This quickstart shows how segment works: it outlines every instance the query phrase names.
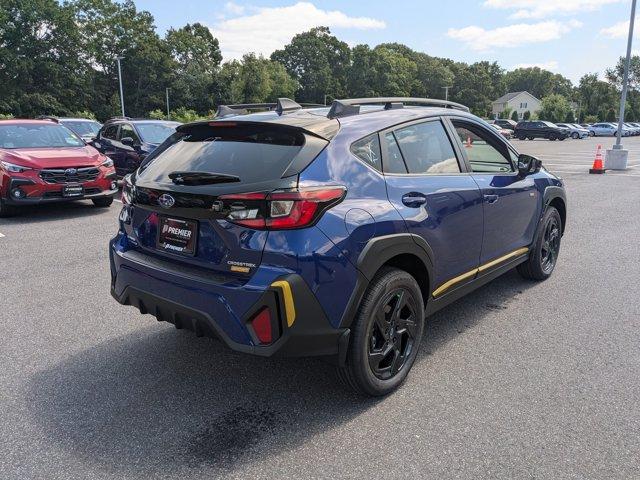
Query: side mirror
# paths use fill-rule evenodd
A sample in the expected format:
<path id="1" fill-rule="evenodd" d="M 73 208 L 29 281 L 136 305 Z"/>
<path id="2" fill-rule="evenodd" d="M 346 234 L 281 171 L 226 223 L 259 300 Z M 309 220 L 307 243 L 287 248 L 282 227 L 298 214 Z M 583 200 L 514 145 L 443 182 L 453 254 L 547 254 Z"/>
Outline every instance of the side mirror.
<path id="1" fill-rule="evenodd" d="M 542 163 L 539 159 L 530 155 L 524 154 L 520 154 L 518 158 L 518 171 L 521 176 L 525 176 L 531 174 L 536 173 L 541 170 Z"/>
<path id="2" fill-rule="evenodd" d="M 124 137 L 121 139 L 121 143 L 125 145 L 133 147 L 134 145 L 134 141 L 132 137 Z"/>

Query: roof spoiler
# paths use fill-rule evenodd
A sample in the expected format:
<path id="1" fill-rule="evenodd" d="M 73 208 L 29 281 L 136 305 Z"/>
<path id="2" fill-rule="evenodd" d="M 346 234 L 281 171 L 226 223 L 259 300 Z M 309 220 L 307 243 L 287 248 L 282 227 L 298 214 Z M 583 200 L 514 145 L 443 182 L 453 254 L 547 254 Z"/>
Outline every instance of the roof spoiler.
<path id="1" fill-rule="evenodd" d="M 386 110 L 403 108 L 406 104 L 413 105 L 428 106 L 457 109 L 462 111 L 469 112 L 469 108 L 463 105 L 457 103 L 444 100 L 413 97 L 372 97 L 370 98 L 359 98 L 334 100 L 327 117 L 331 119 L 357 115 L 360 113 L 360 107 L 364 105 L 377 105 L 384 104 L 384 109 Z"/>
<path id="2" fill-rule="evenodd" d="M 278 98 L 276 102 L 270 103 L 251 103 L 224 105 L 218 106 L 215 118 L 222 118 L 234 115 L 241 115 L 256 111 L 264 110 L 269 111 L 274 111 L 280 115 L 302 109 L 304 107 L 324 107 L 324 105 L 308 103 L 304 103 L 300 104 L 288 98 Z"/>

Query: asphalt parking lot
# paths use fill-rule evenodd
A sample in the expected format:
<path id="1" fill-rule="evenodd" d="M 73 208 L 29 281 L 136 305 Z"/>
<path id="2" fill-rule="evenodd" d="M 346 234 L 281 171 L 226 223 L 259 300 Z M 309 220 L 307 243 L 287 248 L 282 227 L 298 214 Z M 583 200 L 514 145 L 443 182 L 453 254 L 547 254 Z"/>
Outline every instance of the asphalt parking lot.
<path id="1" fill-rule="evenodd" d="M 558 141 L 513 141 L 520 151 L 539 156 L 548 168 L 565 178 L 569 197 L 569 220 L 556 272 L 543 284 L 524 281 L 513 271 L 429 318 L 421 353 L 405 385 L 396 393 L 377 401 L 356 397 L 337 385 L 332 366 L 315 359 L 259 359 L 232 352 L 213 339 L 199 338 L 116 303 L 109 295 L 107 241 L 115 231 L 119 204 L 107 210 L 94 209 L 89 202 L 29 209 L 21 217 L 0 220 L 0 359 L 0 479 L 140 478 L 436 478 L 640 478 L 640 220 L 640 137 L 623 140 L 631 152 L 628 172 L 588 175 L 598 142 L 609 147 L 612 138 Z"/>

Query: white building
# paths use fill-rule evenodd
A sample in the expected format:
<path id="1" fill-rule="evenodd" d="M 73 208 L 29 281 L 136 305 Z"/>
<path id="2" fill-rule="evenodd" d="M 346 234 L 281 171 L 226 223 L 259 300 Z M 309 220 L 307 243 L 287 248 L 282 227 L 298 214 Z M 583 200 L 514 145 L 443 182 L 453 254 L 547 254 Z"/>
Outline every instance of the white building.
<path id="1" fill-rule="evenodd" d="M 541 101 L 526 91 L 519 92 L 511 92 L 504 95 L 492 103 L 492 113 L 495 118 L 499 118 L 502 113 L 509 108 L 512 112 L 516 111 L 519 119 L 522 119 L 525 112 L 528 111 L 532 114 L 539 111 L 541 108 Z M 512 113 L 508 114 L 510 118 Z"/>

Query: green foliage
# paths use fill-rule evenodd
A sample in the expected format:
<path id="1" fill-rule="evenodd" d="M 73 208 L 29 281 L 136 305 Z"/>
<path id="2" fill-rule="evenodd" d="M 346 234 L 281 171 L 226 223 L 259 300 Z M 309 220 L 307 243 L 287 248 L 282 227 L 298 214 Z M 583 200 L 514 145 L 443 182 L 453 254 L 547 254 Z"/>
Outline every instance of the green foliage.
<path id="1" fill-rule="evenodd" d="M 567 123 L 573 123 L 576 121 L 575 116 L 573 111 L 568 111 L 564 119 L 564 122 Z"/>
<path id="2" fill-rule="evenodd" d="M 15 117 L 11 114 L 4 114 L 0 113 L 0 120 L 2 120 L 13 119 Z"/>
<path id="3" fill-rule="evenodd" d="M 150 111 L 147 115 L 148 118 L 155 120 L 166 120 L 167 118 L 166 113 L 167 112 L 160 109 L 157 109 Z"/>
<path id="4" fill-rule="evenodd" d="M 598 121 L 598 117 L 595 115 L 585 115 L 583 121 L 583 123 L 587 123 L 591 124 L 599 122 Z"/>
<path id="5" fill-rule="evenodd" d="M 511 117 L 511 112 L 512 114 L 513 110 L 510 106 L 507 105 L 503 111 L 502 113 L 501 111 L 500 118 L 502 118 L 507 119 Z"/>
<path id="6" fill-rule="evenodd" d="M 518 121 L 519 121 L 519 117 L 517 111 L 514 110 L 512 113 L 511 118 L 511 120 Z"/>
<path id="7" fill-rule="evenodd" d="M 538 98 L 542 98 L 549 95 L 554 94 L 562 95 L 568 98 L 572 95 L 573 87 L 571 81 L 559 74 L 555 74 L 549 71 L 536 67 L 529 68 L 519 68 L 506 73 L 504 78 L 506 91 L 511 92 L 526 91 Z"/>
<path id="8" fill-rule="evenodd" d="M 325 94 L 329 94 L 337 98 L 344 97 L 347 92 L 346 85 L 347 73 L 350 63 L 351 52 L 349 46 L 332 35 L 328 27 L 316 27 L 307 32 L 295 35 L 290 43 L 281 50 L 275 51 L 271 56 L 272 60 L 282 63 L 290 75 L 299 82 L 300 86 L 297 96 L 300 101 L 319 103 L 323 101 Z"/>
<path id="9" fill-rule="evenodd" d="M 450 99 L 468 106 L 473 113 L 479 116 L 489 116 L 491 113 L 491 106 L 492 102 L 504 93 L 504 70 L 495 62 L 482 61 L 469 65 L 462 63 L 452 63 L 449 67 L 455 76 L 452 88 L 450 92 Z"/>
<path id="10" fill-rule="evenodd" d="M 571 113 L 571 106 L 568 100 L 564 96 L 557 94 L 552 94 L 543 98 L 541 104 L 541 109 L 539 113 L 539 117 L 545 120 L 553 122 L 562 122 L 567 116 L 567 114 Z"/>
<path id="11" fill-rule="evenodd" d="M 528 110 L 524 112 L 523 116 L 523 120 L 530 120 L 531 118 L 531 112 Z"/>
<path id="12" fill-rule="evenodd" d="M 615 108 L 620 99 L 614 86 L 609 83 L 599 80 L 596 73 L 584 75 L 580 80 L 577 89 L 577 98 L 580 104 L 581 115 L 589 115 L 598 117 L 604 119 L 609 108 Z"/>
<path id="13" fill-rule="evenodd" d="M 614 109 L 613 108 L 609 108 L 606 113 L 605 120 L 607 122 L 615 122 L 616 120 L 616 113 Z"/>

